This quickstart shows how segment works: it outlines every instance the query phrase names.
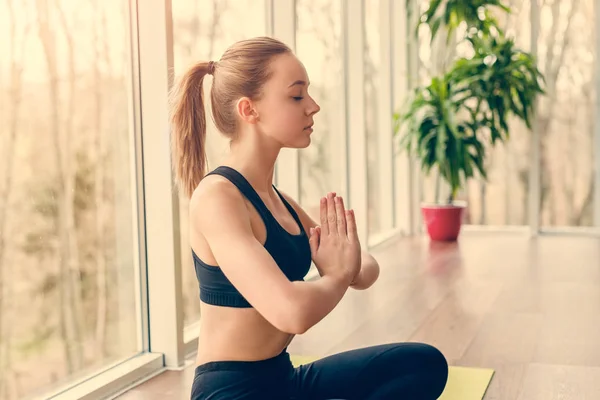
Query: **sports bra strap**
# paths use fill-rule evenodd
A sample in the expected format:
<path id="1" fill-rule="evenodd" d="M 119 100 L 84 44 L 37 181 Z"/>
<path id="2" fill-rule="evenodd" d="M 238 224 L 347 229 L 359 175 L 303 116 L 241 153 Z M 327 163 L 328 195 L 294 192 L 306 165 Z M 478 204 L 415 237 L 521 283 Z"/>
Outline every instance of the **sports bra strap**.
<path id="1" fill-rule="evenodd" d="M 273 216 L 263 201 L 255 190 L 243 175 L 233 168 L 226 166 L 220 166 L 207 174 L 206 176 L 214 174 L 223 176 L 232 182 L 253 205 L 264 220 L 270 220 Z"/>
<path id="2" fill-rule="evenodd" d="M 275 186 L 274 184 L 273 187 L 276 192 L 279 196 L 286 207 L 291 214 L 294 219 L 297 223 L 301 230 L 302 231 L 304 231 L 303 225 L 298 215 L 293 207 L 284 197 Z"/>

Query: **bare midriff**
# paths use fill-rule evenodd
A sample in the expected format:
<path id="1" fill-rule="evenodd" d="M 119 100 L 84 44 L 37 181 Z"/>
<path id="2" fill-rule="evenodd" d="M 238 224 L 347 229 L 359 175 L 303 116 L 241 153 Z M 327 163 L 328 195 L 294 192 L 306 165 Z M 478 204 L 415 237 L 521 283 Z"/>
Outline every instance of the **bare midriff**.
<path id="1" fill-rule="evenodd" d="M 294 335 L 280 331 L 271 324 L 253 308 L 235 308 L 215 306 L 201 303 L 201 318 L 198 345 L 197 361 L 198 365 L 213 361 L 228 361 L 232 360 L 247 361 L 255 361 L 262 360 L 277 356 L 290 344 Z"/>

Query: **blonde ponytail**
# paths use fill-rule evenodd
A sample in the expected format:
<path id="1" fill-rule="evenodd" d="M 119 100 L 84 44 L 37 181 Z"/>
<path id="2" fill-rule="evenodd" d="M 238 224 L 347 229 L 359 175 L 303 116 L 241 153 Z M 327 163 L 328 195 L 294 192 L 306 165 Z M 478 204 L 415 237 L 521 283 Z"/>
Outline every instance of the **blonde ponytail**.
<path id="1" fill-rule="evenodd" d="M 206 114 L 204 102 L 203 84 L 204 78 L 210 71 L 212 64 L 207 62 L 202 62 L 191 67 L 172 88 L 170 99 L 171 113 L 170 117 L 171 131 L 171 146 L 173 166 L 178 184 L 185 194 L 190 197 L 199 183 L 206 173 L 207 165 L 207 159 L 205 146 L 206 138 Z"/>

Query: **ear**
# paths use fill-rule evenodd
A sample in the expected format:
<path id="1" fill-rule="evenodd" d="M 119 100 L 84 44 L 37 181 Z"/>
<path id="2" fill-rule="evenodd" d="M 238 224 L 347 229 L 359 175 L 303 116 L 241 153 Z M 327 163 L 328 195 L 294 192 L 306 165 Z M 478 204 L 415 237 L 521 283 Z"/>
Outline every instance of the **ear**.
<path id="1" fill-rule="evenodd" d="M 242 97 L 237 101 L 236 106 L 236 110 L 241 119 L 251 124 L 257 123 L 258 118 L 258 114 L 255 108 L 253 103 L 250 99 L 246 97 Z"/>

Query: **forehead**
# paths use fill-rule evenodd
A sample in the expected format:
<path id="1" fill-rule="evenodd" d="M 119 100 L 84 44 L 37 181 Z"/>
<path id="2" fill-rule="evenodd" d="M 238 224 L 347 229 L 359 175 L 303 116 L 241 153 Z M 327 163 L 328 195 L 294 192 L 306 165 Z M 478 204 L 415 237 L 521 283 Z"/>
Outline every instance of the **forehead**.
<path id="1" fill-rule="evenodd" d="M 271 64 L 271 66 L 273 73 L 271 80 L 279 86 L 284 86 L 286 88 L 298 81 L 308 82 L 308 78 L 306 70 L 303 64 L 299 61 L 295 55 L 291 54 L 283 54 L 275 58 Z"/>

